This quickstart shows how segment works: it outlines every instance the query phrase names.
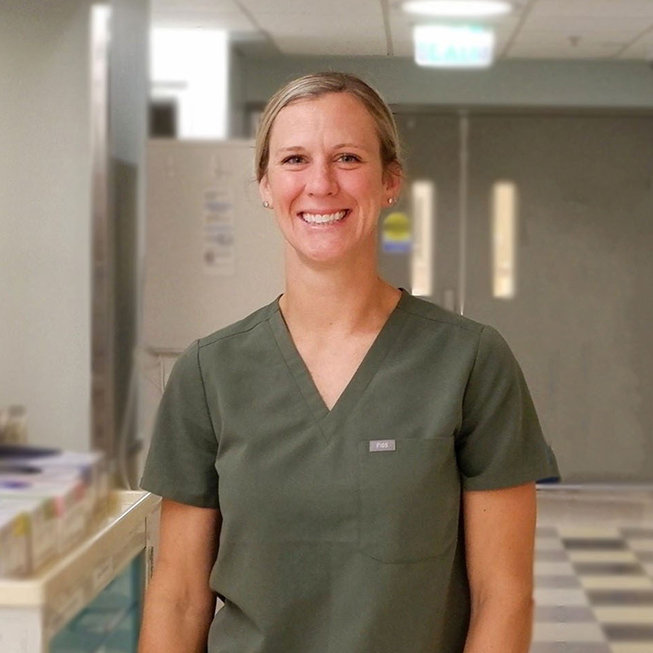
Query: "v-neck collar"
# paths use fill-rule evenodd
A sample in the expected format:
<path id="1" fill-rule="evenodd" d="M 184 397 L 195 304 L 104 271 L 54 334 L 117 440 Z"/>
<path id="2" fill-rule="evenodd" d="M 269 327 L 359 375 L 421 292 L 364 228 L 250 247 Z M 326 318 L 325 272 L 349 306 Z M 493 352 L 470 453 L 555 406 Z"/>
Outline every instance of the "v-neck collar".
<path id="1" fill-rule="evenodd" d="M 358 367 L 340 395 L 333 407 L 329 410 L 293 340 L 279 306 L 279 297 L 275 300 L 269 322 L 276 341 L 290 372 L 298 386 L 310 412 L 328 440 L 332 431 L 331 426 L 350 413 L 357 403 L 379 368 L 384 359 L 397 339 L 398 332 L 403 324 L 406 314 L 402 309 L 410 299 L 410 294 L 402 288 L 400 298 L 366 353 Z"/>

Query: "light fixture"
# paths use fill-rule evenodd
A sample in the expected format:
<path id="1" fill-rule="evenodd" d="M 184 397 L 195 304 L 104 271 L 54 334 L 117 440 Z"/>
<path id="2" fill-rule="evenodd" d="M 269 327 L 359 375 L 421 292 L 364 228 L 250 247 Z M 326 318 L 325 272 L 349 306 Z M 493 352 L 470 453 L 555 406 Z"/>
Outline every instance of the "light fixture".
<path id="1" fill-rule="evenodd" d="M 408 13 L 426 16 L 455 18 L 486 17 L 504 15 L 512 12 L 513 6 L 510 2 L 495 0 L 409 0 L 402 3 L 402 9 Z"/>

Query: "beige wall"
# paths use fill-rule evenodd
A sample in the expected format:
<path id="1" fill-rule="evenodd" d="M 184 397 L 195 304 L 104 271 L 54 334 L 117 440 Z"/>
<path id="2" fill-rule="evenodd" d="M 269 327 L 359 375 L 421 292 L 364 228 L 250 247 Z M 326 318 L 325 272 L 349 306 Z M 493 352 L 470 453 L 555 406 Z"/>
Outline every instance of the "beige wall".
<path id="1" fill-rule="evenodd" d="M 391 104 L 439 107 L 508 107 L 512 108 L 573 107 L 631 108 L 648 109 L 653 107 L 653 72 L 645 61 L 565 61 L 513 60 L 499 62 L 489 69 L 457 71 L 420 68 L 407 58 L 367 57 L 317 57 L 279 56 L 265 59 L 244 57 L 241 64 L 243 73 L 241 104 L 264 103 L 277 88 L 290 79 L 301 74 L 322 70 L 341 70 L 358 74 L 373 83 Z"/>
<path id="2" fill-rule="evenodd" d="M 38 443 L 85 448 L 89 443 L 90 387 L 90 316 L 91 280 L 90 237 L 91 185 L 89 104 L 89 3 L 85 0 L 30 1 L 8 0 L 0 8 L 0 267 L 0 404 L 18 403 L 27 405 L 31 440 Z"/>

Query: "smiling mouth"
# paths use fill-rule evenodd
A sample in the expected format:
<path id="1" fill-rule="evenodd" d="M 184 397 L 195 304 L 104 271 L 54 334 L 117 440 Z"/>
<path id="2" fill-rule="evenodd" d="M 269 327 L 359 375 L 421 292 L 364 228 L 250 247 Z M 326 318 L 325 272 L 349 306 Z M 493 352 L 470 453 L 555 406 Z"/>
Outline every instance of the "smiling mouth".
<path id="1" fill-rule="evenodd" d="M 323 214 L 303 212 L 299 213 L 299 217 L 305 222 L 309 224 L 322 225 L 332 224 L 340 221 L 348 215 L 350 211 L 348 210 L 342 210 L 333 213 Z"/>

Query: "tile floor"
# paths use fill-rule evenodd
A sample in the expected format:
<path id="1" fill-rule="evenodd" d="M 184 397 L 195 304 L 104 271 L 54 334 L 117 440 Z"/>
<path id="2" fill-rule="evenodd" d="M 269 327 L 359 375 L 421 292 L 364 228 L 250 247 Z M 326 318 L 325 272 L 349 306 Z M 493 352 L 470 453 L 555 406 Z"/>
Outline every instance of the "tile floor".
<path id="1" fill-rule="evenodd" d="M 535 583 L 535 626 L 531 653 L 653 653 L 653 492 L 608 492 L 545 490 L 538 494 L 539 517 L 536 544 Z"/>

